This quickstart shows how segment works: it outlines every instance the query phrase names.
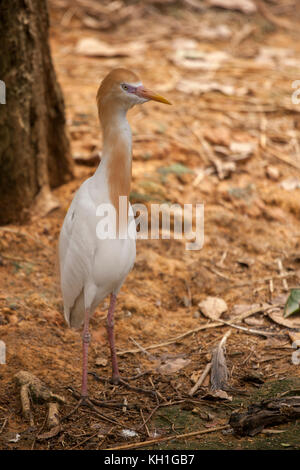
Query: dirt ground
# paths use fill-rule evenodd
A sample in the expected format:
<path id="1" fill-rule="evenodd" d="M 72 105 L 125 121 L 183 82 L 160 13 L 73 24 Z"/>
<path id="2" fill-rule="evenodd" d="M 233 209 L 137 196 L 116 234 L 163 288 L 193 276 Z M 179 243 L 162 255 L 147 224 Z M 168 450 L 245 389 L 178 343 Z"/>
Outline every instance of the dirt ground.
<path id="1" fill-rule="evenodd" d="M 6 365 L 0 365 L 0 449 L 109 449 L 161 438 L 161 442 L 145 444 L 145 449 L 197 449 L 299 449 L 300 426 L 295 421 L 269 429 L 253 437 L 237 437 L 226 426 L 233 410 L 243 410 L 251 403 L 300 388 L 299 365 L 292 364 L 293 340 L 299 339 L 300 315 L 283 319 L 283 306 L 290 287 L 300 287 L 300 152 L 299 146 L 300 104 L 292 103 L 292 83 L 300 77 L 299 19 L 295 13 L 296 2 L 268 2 L 268 10 L 285 24 L 280 25 L 260 13 L 253 14 L 206 7 L 200 10 L 174 2 L 162 7 L 159 2 L 140 2 L 127 12 L 122 21 L 99 28 L 90 13 L 74 8 L 66 1 L 54 1 L 50 3 L 51 23 L 50 39 L 56 72 L 65 97 L 67 120 L 73 155 L 77 161 L 75 180 L 53 191 L 61 206 L 43 218 L 33 216 L 26 225 L 1 227 L 0 252 L 0 339 L 6 343 Z M 82 407 L 51 431 L 46 427 L 47 405 L 32 403 L 34 427 L 22 416 L 19 386 L 14 382 L 14 375 L 23 369 L 34 374 L 53 392 L 64 396 L 66 401 L 60 408 L 60 417 L 65 417 L 77 403 L 71 388 L 79 393 L 81 381 L 81 333 L 67 327 L 62 316 L 62 301 L 56 274 L 56 244 L 65 213 L 78 186 L 95 171 L 101 140 L 95 98 L 98 85 L 107 72 L 118 65 L 135 70 L 146 85 L 158 91 L 172 101 L 172 107 L 150 102 L 128 113 L 133 133 L 133 173 L 131 201 L 145 204 L 169 202 L 183 204 L 205 203 L 204 248 L 194 251 L 185 250 L 186 240 L 138 240 L 136 262 L 118 297 L 115 326 L 120 369 L 124 378 L 147 372 L 129 384 L 156 391 L 156 397 L 109 384 L 111 369 L 106 331 L 107 301 L 100 305 L 91 321 L 92 338 L 89 360 L 89 386 L 92 399 L 108 403 L 98 411 Z M 212 351 L 230 328 L 226 351 L 230 388 L 225 399 L 211 396 L 208 376 L 192 397 L 189 392 L 211 359 Z M 198 304 L 208 297 L 219 297 L 227 303 L 227 310 L 218 323 L 204 315 Z M 89 46 L 79 40 L 93 38 L 104 42 L 102 56 L 87 56 Z M 199 430 L 208 431 L 196 436 L 164 441 L 164 437 L 180 435 Z M 242 321 L 237 316 L 253 307 L 257 310 Z"/>

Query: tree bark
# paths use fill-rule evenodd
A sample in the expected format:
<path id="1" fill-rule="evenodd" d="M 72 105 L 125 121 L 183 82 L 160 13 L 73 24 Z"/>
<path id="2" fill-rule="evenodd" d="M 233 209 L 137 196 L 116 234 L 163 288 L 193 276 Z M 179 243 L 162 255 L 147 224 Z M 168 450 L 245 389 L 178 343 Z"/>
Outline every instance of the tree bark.
<path id="1" fill-rule="evenodd" d="M 49 187 L 56 187 L 70 180 L 73 175 L 73 163 L 70 152 L 69 140 L 66 133 L 63 97 L 55 76 L 48 40 L 49 19 L 46 0 L 0 0 L 0 79 L 4 81 L 6 86 L 6 104 L 0 104 L 0 224 L 22 221 L 28 216 L 34 203 L 42 214 L 56 205 L 51 195 Z"/>

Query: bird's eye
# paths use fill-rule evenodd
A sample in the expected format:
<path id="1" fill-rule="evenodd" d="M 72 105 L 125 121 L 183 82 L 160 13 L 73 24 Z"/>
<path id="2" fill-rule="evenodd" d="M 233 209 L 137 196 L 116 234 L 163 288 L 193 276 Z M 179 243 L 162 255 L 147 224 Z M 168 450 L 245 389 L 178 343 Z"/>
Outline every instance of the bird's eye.
<path id="1" fill-rule="evenodd" d="M 128 90 L 128 86 L 126 84 L 122 84 L 122 88 L 126 91 Z"/>

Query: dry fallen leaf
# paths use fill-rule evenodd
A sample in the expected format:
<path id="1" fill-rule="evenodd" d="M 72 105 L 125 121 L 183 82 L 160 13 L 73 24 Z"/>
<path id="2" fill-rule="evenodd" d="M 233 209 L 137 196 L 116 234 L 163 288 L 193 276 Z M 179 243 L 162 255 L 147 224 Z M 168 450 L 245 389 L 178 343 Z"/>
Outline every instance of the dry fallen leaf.
<path id="1" fill-rule="evenodd" d="M 193 47 L 189 47 L 185 48 L 177 48 L 171 59 L 177 66 L 187 69 L 196 70 L 215 70 L 219 69 L 222 64 L 229 59 L 230 56 L 225 52 L 221 51 L 208 52 L 197 49 Z"/>
<path id="2" fill-rule="evenodd" d="M 222 314 L 222 313 L 226 312 L 228 308 L 226 303 L 223 299 L 216 297 L 208 297 L 197 305 L 200 307 L 202 313 L 207 317 L 213 320 L 217 320 Z"/>
<path id="3" fill-rule="evenodd" d="M 300 188 L 300 179 L 292 177 L 287 179 L 286 179 L 281 182 L 280 185 L 284 190 L 289 191 L 295 190 Z"/>
<path id="4" fill-rule="evenodd" d="M 184 79 L 179 81 L 176 85 L 176 89 L 184 93 L 198 95 L 204 94 L 213 91 L 217 91 L 225 95 L 230 96 L 234 95 L 239 96 L 245 95 L 247 92 L 247 88 L 237 88 L 232 85 L 227 84 L 223 84 L 213 81 L 205 82 L 201 82 L 197 80 L 192 80 Z"/>
<path id="5" fill-rule="evenodd" d="M 196 370 L 198 371 L 193 371 L 192 376 L 191 374 L 190 380 L 194 383 L 196 383 L 201 375 L 202 373 L 202 371 L 200 370 Z"/>
<path id="6" fill-rule="evenodd" d="M 283 315 L 282 310 L 277 309 L 275 310 L 267 313 L 270 318 L 275 322 L 278 324 L 285 326 L 289 328 L 300 328 L 300 314 L 297 315 L 297 314 L 292 317 L 288 318 L 284 318 Z"/>
<path id="7" fill-rule="evenodd" d="M 276 65 L 274 64 L 297 66 L 299 67 L 299 62 L 297 59 L 293 58 L 294 52 L 292 49 L 274 47 L 264 46 L 260 48 L 258 55 L 255 57 L 255 61 L 264 65 L 264 66 L 269 65 Z"/>
<path id="8" fill-rule="evenodd" d="M 157 368 L 157 372 L 164 375 L 169 375 L 173 374 L 186 366 L 190 363 L 190 359 L 176 358 L 175 359 L 171 359 L 169 360 L 165 363 L 161 365 Z"/>
<path id="9" fill-rule="evenodd" d="M 121 46 L 113 46 L 105 42 L 95 38 L 89 37 L 91 38 L 86 38 L 80 39 L 77 43 L 75 50 L 76 54 L 87 56 L 106 57 L 124 57 L 136 54 L 137 52 L 141 52 L 145 48 L 145 44 L 140 42 L 134 42 L 125 44 Z"/>
<path id="10" fill-rule="evenodd" d="M 290 332 L 289 330 L 288 334 L 292 342 L 292 343 L 298 341 L 300 341 L 300 332 Z"/>
<path id="11" fill-rule="evenodd" d="M 214 390 L 216 391 L 211 391 L 201 398 L 204 400 L 225 400 L 232 401 L 232 396 L 229 396 L 226 391 L 222 390 Z"/>
<path id="12" fill-rule="evenodd" d="M 199 31 L 197 35 L 198 38 L 209 40 L 225 39 L 229 39 L 232 35 L 232 30 L 228 25 L 224 24 L 219 24 L 213 27 L 211 26 L 207 26 L 203 25 Z"/>
<path id="13" fill-rule="evenodd" d="M 255 145 L 251 142 L 231 142 L 230 145 L 231 158 L 239 160 L 244 159 L 252 155 L 255 149 Z"/>
<path id="14" fill-rule="evenodd" d="M 258 308 L 262 305 L 257 303 L 255 304 L 238 304 L 234 305 L 231 311 L 231 315 L 235 316 L 239 316 L 251 310 L 253 310 Z"/>
<path id="15" fill-rule="evenodd" d="M 107 365 L 108 361 L 106 358 L 101 357 L 97 357 L 95 361 L 95 365 L 98 367 L 105 367 Z"/>
<path id="16" fill-rule="evenodd" d="M 209 5 L 215 7 L 220 7 L 226 9 L 234 10 L 238 10 L 246 14 L 251 14 L 255 13 L 257 9 L 255 3 L 251 0 L 207 0 Z"/>
<path id="17" fill-rule="evenodd" d="M 263 317 L 257 318 L 253 317 L 249 317 L 249 318 L 244 319 L 244 321 L 247 325 L 251 326 L 255 326 L 259 327 L 263 326 L 265 322 Z"/>

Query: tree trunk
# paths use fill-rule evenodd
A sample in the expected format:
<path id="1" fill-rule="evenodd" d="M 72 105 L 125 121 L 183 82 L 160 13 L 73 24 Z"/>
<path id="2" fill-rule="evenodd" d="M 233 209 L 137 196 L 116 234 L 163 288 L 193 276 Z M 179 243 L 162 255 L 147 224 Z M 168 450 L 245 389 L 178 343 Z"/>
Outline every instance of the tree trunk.
<path id="1" fill-rule="evenodd" d="M 0 0 L 0 79 L 4 81 L 6 88 L 6 104 L 0 104 L 0 224 L 4 224 L 24 220 L 29 213 L 29 209 L 34 205 L 40 208 L 41 214 L 54 207 L 55 203 L 50 192 L 50 187 L 56 187 L 70 180 L 73 174 L 73 165 L 68 138 L 66 133 L 63 97 L 55 75 L 48 42 L 48 13 L 46 0 Z"/>

